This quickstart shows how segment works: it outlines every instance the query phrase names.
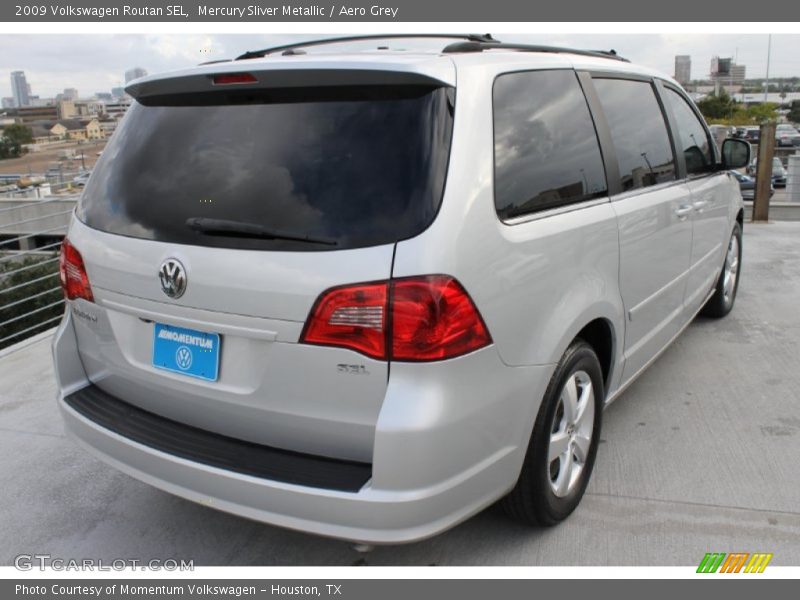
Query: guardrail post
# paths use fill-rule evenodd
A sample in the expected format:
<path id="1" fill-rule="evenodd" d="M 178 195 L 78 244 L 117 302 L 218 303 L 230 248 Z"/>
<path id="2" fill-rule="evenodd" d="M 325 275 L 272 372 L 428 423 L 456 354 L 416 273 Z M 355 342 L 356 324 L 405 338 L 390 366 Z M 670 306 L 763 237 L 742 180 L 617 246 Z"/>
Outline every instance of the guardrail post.
<path id="1" fill-rule="evenodd" d="M 757 164 L 756 183 L 752 217 L 752 222 L 767 222 L 769 218 L 769 206 L 772 177 L 776 127 L 775 123 L 763 123 L 760 127 L 759 144 L 757 154 Z"/>

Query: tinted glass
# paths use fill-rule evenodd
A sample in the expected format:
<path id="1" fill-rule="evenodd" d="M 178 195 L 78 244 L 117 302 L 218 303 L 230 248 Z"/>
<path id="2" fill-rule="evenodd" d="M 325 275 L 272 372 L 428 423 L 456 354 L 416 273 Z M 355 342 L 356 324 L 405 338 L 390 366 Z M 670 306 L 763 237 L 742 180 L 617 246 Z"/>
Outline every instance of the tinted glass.
<path id="1" fill-rule="evenodd" d="M 497 78 L 494 85 L 495 202 L 498 214 L 503 219 L 604 195 L 607 190 L 602 160 L 594 126 L 582 91 L 574 71 L 557 70 L 506 74 Z"/>
<path id="2" fill-rule="evenodd" d="M 622 187 L 624 191 L 655 185 L 675 179 L 675 164 L 665 121 L 651 84 L 647 82 L 618 79 L 595 79 L 594 84 L 608 122 L 619 165 Z"/>
<path id="3" fill-rule="evenodd" d="M 679 149 L 684 153 L 687 171 L 689 175 L 707 172 L 714 166 L 714 155 L 705 128 L 685 99 L 676 91 L 666 88 L 666 95 L 676 121 L 678 132 Z"/>
<path id="4" fill-rule="evenodd" d="M 160 98 L 157 106 L 134 104 L 104 151 L 80 202 L 79 217 L 91 227 L 122 235 L 178 243 L 246 249 L 323 250 L 360 247 L 388 243 L 418 234 L 433 221 L 441 200 L 449 152 L 452 106 L 445 88 L 396 87 L 309 90 L 233 93 Z M 334 246 L 288 240 L 253 238 L 227 232 L 201 233 L 187 226 L 187 219 L 200 218 L 241 222 L 290 234 L 336 241 Z"/>

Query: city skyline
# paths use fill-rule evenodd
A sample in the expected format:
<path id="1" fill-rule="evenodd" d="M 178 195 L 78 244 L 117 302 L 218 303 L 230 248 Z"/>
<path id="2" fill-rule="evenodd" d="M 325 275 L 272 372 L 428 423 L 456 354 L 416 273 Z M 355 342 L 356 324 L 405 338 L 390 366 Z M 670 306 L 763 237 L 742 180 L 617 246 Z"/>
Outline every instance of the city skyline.
<path id="1" fill-rule="evenodd" d="M 188 67 L 205 61 L 233 57 L 247 50 L 325 36 L 315 35 L 257 35 L 247 34 L 203 35 L 185 34 L 163 35 L 50 35 L 21 34 L 0 36 L 0 97 L 12 97 L 10 74 L 15 71 L 24 71 L 34 96 L 54 97 L 66 88 L 77 88 L 83 97 L 89 97 L 98 92 L 107 93 L 114 87 L 125 86 L 125 72 L 137 68 L 155 73 Z M 519 35 L 505 34 L 499 37 L 505 41 L 615 50 L 634 62 L 652 67 L 668 75 L 674 75 L 675 55 L 690 55 L 692 62 L 692 79 L 708 78 L 707 68 L 713 56 L 731 57 L 737 65 L 746 65 L 748 78 L 764 77 L 766 70 L 767 36 L 763 34 L 730 35 L 726 34 L 699 35 L 695 34 L 599 35 L 595 34 Z M 772 35 L 771 80 L 800 75 L 800 56 L 793 50 L 800 46 L 800 35 Z M 394 45 L 411 49 L 430 45 L 430 41 L 408 40 Z"/>

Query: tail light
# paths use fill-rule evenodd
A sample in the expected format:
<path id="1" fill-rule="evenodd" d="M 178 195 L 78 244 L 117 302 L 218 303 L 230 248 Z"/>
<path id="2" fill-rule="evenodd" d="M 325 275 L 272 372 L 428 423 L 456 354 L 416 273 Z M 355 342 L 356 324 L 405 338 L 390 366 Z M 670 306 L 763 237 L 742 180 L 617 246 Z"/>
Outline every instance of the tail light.
<path id="1" fill-rule="evenodd" d="M 66 298 L 70 300 L 81 298 L 93 302 L 93 295 L 82 257 L 77 249 L 65 238 L 61 246 L 61 250 L 59 263 L 61 284 Z"/>
<path id="2" fill-rule="evenodd" d="M 318 299 L 306 324 L 301 340 L 305 343 L 349 348 L 375 358 L 384 358 L 386 353 L 386 325 L 387 283 L 375 283 L 336 288 L 324 292 Z"/>
<path id="3" fill-rule="evenodd" d="M 447 359 L 468 353 L 490 344 L 492 340 L 484 323 L 474 304 L 462 286 L 453 277 L 442 275 L 431 275 L 333 288 L 323 293 L 315 303 L 300 339 L 301 343 L 348 348 L 377 359 L 405 361 L 431 361 Z"/>
<path id="4" fill-rule="evenodd" d="M 258 82 L 257 78 L 253 75 L 249 73 L 233 73 L 229 74 L 213 75 L 212 80 L 214 85 L 228 85 L 249 84 Z"/>

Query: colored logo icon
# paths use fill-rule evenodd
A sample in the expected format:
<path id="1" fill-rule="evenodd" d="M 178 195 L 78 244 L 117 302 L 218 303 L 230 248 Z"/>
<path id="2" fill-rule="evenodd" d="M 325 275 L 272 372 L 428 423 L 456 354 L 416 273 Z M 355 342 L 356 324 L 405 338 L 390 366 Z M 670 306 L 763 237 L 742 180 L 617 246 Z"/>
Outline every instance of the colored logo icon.
<path id="1" fill-rule="evenodd" d="M 696 572 L 701 573 L 763 573 L 773 556 L 773 553 L 706 553 L 699 565 Z"/>

